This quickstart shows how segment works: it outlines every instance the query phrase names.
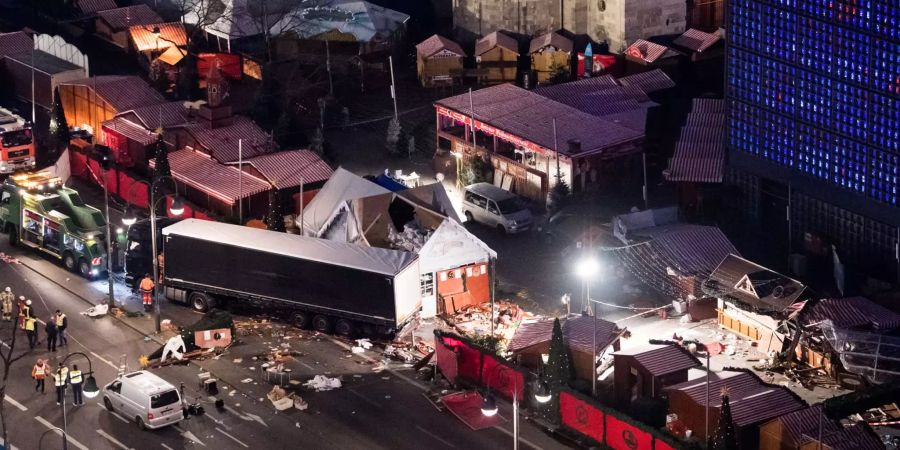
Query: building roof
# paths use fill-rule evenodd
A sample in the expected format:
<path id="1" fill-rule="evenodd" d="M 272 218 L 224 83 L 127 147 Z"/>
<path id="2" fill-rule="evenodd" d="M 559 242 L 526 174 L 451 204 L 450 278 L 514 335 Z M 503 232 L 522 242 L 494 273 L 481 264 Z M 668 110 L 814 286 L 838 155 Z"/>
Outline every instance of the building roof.
<path id="1" fill-rule="evenodd" d="M 547 149 L 559 148 L 560 153 L 573 156 L 565 142 L 572 139 L 580 141 L 582 150 L 577 156 L 600 152 L 610 147 L 640 139 L 644 133 L 592 115 L 534 92 L 507 83 L 476 90 L 471 95 L 471 102 L 474 106 L 474 115 L 476 119 L 498 129 L 539 145 Z M 459 112 L 468 117 L 472 115 L 469 93 L 438 100 L 436 104 Z M 553 119 L 556 119 L 557 139 L 554 141 Z"/>
<path id="2" fill-rule="evenodd" d="M 639 88 L 644 92 L 648 94 L 675 87 L 675 82 L 659 69 L 652 70 L 619 78 L 618 82 L 624 86 L 635 86 Z"/>
<path id="3" fill-rule="evenodd" d="M 669 344 L 649 344 L 625 349 L 613 353 L 614 356 L 628 356 L 633 358 L 653 376 L 657 377 L 692 368 L 702 366 L 701 362 L 681 346 Z"/>
<path id="4" fill-rule="evenodd" d="M 240 198 L 245 198 L 272 189 L 269 183 L 245 172 L 241 178 L 240 172 L 237 168 L 220 164 L 207 154 L 196 150 L 182 149 L 168 154 L 172 175 L 178 181 L 208 194 L 226 203 L 233 204 Z M 155 160 L 150 160 L 150 167 L 155 168 Z"/>
<path id="5" fill-rule="evenodd" d="M 518 42 L 514 38 L 499 31 L 495 31 L 477 40 L 475 47 L 475 56 L 480 56 L 490 50 L 498 46 L 519 55 Z"/>
<path id="6" fill-rule="evenodd" d="M 171 46 L 164 50 L 157 59 L 162 62 L 174 67 L 176 65 L 186 56 L 186 50 L 175 46 Z"/>
<path id="7" fill-rule="evenodd" d="M 848 297 L 846 298 L 826 298 L 814 303 L 801 316 L 804 326 L 809 326 L 830 319 L 835 327 L 846 329 L 854 328 L 887 331 L 900 328 L 900 315 L 864 297 Z"/>
<path id="8" fill-rule="evenodd" d="M 533 54 L 540 51 L 549 46 L 551 46 L 559 50 L 570 53 L 573 48 L 573 42 L 566 37 L 556 32 L 551 32 L 536 37 L 531 40 L 529 48 L 529 54 Z"/>
<path id="9" fill-rule="evenodd" d="M 783 445 L 789 446 L 793 448 L 799 448 L 803 442 L 808 441 L 804 436 L 817 436 L 820 424 L 821 424 L 823 435 L 828 435 L 840 431 L 841 427 L 833 421 L 823 414 L 823 404 L 819 403 L 814 405 L 782 415 L 772 420 L 772 422 L 779 421 L 782 425 L 782 432 L 781 437 Z"/>
<path id="10" fill-rule="evenodd" d="M 399 29 L 403 27 L 410 17 L 406 14 L 365 1 L 355 0 L 335 0 L 327 3 L 327 5 L 303 6 L 303 3 L 272 26 L 273 30 L 292 31 L 300 38 L 309 39 L 334 31 L 352 35 L 357 42 L 367 43 L 371 41 L 379 42 L 386 39 Z"/>
<path id="11" fill-rule="evenodd" d="M 704 290 L 709 294 L 743 303 L 759 310 L 774 312 L 782 312 L 803 294 L 805 287 L 802 283 L 733 254 L 728 254 L 711 275 L 709 280 L 704 285 Z"/>
<path id="12" fill-rule="evenodd" d="M 333 173 L 331 167 L 316 154 L 308 150 L 291 150 L 265 154 L 243 161 L 255 168 L 270 183 L 277 189 L 284 189 L 328 180 Z"/>
<path id="13" fill-rule="evenodd" d="M 677 182 L 722 183 L 724 175 L 725 149 L 725 126 L 724 99 L 694 99 L 694 109 L 688 116 L 686 123 L 682 129 L 681 134 L 668 168 L 664 173 L 667 180 Z"/>
<path id="14" fill-rule="evenodd" d="M 673 40 L 673 44 L 695 52 L 702 52 L 708 49 L 721 40 L 721 35 L 719 31 L 713 33 L 709 33 L 699 30 L 691 28 L 684 33 Z"/>
<path id="15" fill-rule="evenodd" d="M 186 124 L 190 121 L 188 109 L 184 105 L 184 101 L 174 101 L 145 106 L 142 106 L 126 111 L 119 112 L 119 116 L 133 115 L 138 123 L 149 130 L 154 130 L 160 127 L 165 128 Z"/>
<path id="16" fill-rule="evenodd" d="M 221 243 L 294 257 L 298 257 L 390 276 L 396 275 L 415 262 L 417 258 L 415 254 L 393 250 L 369 247 L 253 228 L 249 227 L 196 219 L 186 219 L 162 229 L 165 236 L 171 235 L 186 236 L 196 239 Z"/>
<path id="17" fill-rule="evenodd" d="M 161 23 L 134 25 L 129 28 L 129 33 L 132 41 L 138 51 L 156 50 L 165 49 L 174 46 L 187 46 L 187 38 L 184 26 L 181 22 L 171 22 L 169 23 Z M 154 29 L 159 27 L 159 37 L 155 36 Z"/>
<path id="18" fill-rule="evenodd" d="M 137 4 L 137 5 L 105 10 L 97 12 L 98 17 L 105 21 L 114 31 L 124 30 L 135 25 L 148 25 L 162 23 L 163 19 L 151 8 L 145 4 Z"/>
<path id="19" fill-rule="evenodd" d="M 643 39 L 638 39 L 626 49 L 625 53 L 626 55 L 641 61 L 652 64 L 658 60 L 664 58 L 675 56 L 675 52 L 663 45 L 654 43 Z"/>
<path id="20" fill-rule="evenodd" d="M 830 450 L 882 450 L 886 448 L 881 440 L 867 424 L 863 422 L 858 422 L 852 426 L 843 428 L 833 433 L 822 435 L 822 443 L 827 446 Z M 818 429 L 806 434 L 809 439 L 817 440 L 818 434 Z"/>
<path id="21" fill-rule="evenodd" d="M 114 0 L 77 0 L 76 3 L 77 8 L 85 15 L 105 10 L 115 9 L 117 6 Z"/>
<path id="22" fill-rule="evenodd" d="M 52 54 L 39 50 L 32 51 L 7 56 L 7 58 L 17 61 L 31 68 L 33 60 L 34 69 L 40 72 L 51 75 L 72 71 L 80 71 L 84 72 L 81 67 L 69 61 L 60 58 Z"/>
<path id="23" fill-rule="evenodd" d="M 30 54 L 34 46 L 34 42 L 31 36 L 27 33 L 23 31 L 16 31 L 18 32 L 0 33 L 0 57 L 26 54 Z"/>
<path id="24" fill-rule="evenodd" d="M 198 145 L 206 149 L 221 163 L 228 163 L 237 162 L 241 153 L 244 160 L 248 160 L 267 152 L 273 145 L 269 135 L 249 118 L 242 116 L 234 116 L 231 124 L 211 129 L 209 122 L 201 121 L 189 123 L 185 127 L 197 142 Z"/>
<path id="25" fill-rule="evenodd" d="M 317 235 L 333 216 L 339 205 L 349 200 L 361 198 L 391 192 L 386 189 L 370 181 L 356 175 L 340 167 L 339 166 L 309 204 L 304 207 L 303 224 L 299 223 L 301 217 L 297 217 L 298 225 L 308 235 Z"/>
<path id="26" fill-rule="evenodd" d="M 405 189 L 396 192 L 397 195 L 406 199 L 414 203 L 444 216 L 458 223 L 462 223 L 462 220 L 452 203 L 448 194 L 442 183 L 434 183 L 421 185 L 413 188 Z"/>
<path id="27" fill-rule="evenodd" d="M 427 58 L 432 56 L 435 54 L 444 50 L 454 53 L 460 56 L 466 56 L 466 54 L 458 43 L 439 35 L 435 34 L 416 45 L 416 49 L 419 55 Z"/>
<path id="28" fill-rule="evenodd" d="M 475 262 L 487 262 L 491 258 L 497 258 L 497 253 L 486 244 L 468 231 L 463 225 L 452 219 L 445 219 L 441 223 L 428 238 L 419 251 L 420 272 L 424 273 L 455 268 L 471 264 Z"/>
<path id="29" fill-rule="evenodd" d="M 146 146 L 156 141 L 157 137 L 156 133 L 154 133 L 141 126 L 121 117 L 102 122 L 103 129 L 111 130 L 136 142 Z"/>
<path id="30" fill-rule="evenodd" d="M 96 88 L 96 95 L 105 101 L 115 110 L 121 112 L 145 106 L 159 104 L 165 101 L 162 95 L 138 76 L 126 75 L 104 75 L 61 83 L 61 85 L 75 85 L 84 86 L 90 89 Z"/>
<path id="31" fill-rule="evenodd" d="M 707 392 L 709 392 L 709 407 L 720 408 L 722 403 L 720 393 L 723 387 L 728 389 L 733 422 L 739 427 L 757 424 L 806 407 L 806 403 L 789 390 L 781 386 L 771 385 L 765 383 L 756 376 L 748 371 L 727 371 L 715 372 L 710 375 L 709 389 L 707 390 L 706 377 L 696 379 L 664 388 L 671 393 L 678 390 L 686 395 L 698 405 L 705 405 Z"/>
<path id="32" fill-rule="evenodd" d="M 590 316 L 572 316 L 568 318 L 560 318 L 564 340 L 568 348 L 585 353 L 592 353 L 594 326 L 594 318 Z M 550 341 L 552 336 L 553 320 L 548 319 L 530 323 L 524 323 L 517 328 L 507 348 L 511 352 L 520 351 L 539 344 Z M 596 318 L 596 333 L 597 352 L 601 351 L 617 339 L 621 330 L 612 322 Z"/>

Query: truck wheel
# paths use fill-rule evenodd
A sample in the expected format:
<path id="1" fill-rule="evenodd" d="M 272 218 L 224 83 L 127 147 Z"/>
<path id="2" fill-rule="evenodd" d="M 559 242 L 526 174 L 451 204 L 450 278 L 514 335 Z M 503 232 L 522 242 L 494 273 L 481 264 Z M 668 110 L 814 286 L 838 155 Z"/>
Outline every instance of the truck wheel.
<path id="1" fill-rule="evenodd" d="M 87 279 L 91 279 L 92 277 L 90 264 L 86 260 L 82 259 L 78 263 L 78 268 L 79 272 L 83 277 Z"/>
<path id="2" fill-rule="evenodd" d="M 338 319 L 335 324 L 335 330 L 336 334 L 347 337 L 352 337 L 355 331 L 355 327 L 352 321 L 345 319 Z"/>
<path id="3" fill-rule="evenodd" d="M 71 272 L 75 272 L 77 268 L 78 269 L 76 261 L 74 257 L 70 252 L 66 252 L 63 257 L 63 264 L 65 268 Z"/>
<path id="4" fill-rule="evenodd" d="M 291 323 L 296 327 L 301 329 L 305 329 L 309 327 L 311 321 L 311 317 L 307 312 L 303 311 L 295 311 L 291 316 Z"/>
<path id="5" fill-rule="evenodd" d="M 474 223 L 474 219 L 472 213 L 469 211 L 465 211 L 464 216 L 465 214 L 466 220 L 466 222 L 469 223 L 469 222 Z"/>
<path id="6" fill-rule="evenodd" d="M 204 313 L 215 306 L 215 301 L 211 297 L 204 293 L 194 291 L 189 296 L 189 303 L 192 307 L 196 311 Z"/>
<path id="7" fill-rule="evenodd" d="M 316 315 L 313 319 L 313 328 L 317 331 L 323 333 L 328 333 L 331 331 L 332 323 L 331 319 L 327 316 L 321 315 Z"/>

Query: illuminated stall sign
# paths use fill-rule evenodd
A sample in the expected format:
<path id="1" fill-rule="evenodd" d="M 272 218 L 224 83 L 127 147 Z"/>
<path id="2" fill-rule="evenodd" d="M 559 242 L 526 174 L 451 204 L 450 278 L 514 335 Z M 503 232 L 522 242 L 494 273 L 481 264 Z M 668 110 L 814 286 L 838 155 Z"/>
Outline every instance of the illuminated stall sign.
<path id="1" fill-rule="evenodd" d="M 483 122 L 475 120 L 475 128 L 488 135 L 495 136 L 498 138 L 511 143 L 517 147 L 529 150 L 542 155 L 547 155 L 549 150 L 534 143 L 499 129 Z M 468 126 L 471 126 L 472 118 L 461 113 L 437 105 L 436 109 L 438 114 Z"/>

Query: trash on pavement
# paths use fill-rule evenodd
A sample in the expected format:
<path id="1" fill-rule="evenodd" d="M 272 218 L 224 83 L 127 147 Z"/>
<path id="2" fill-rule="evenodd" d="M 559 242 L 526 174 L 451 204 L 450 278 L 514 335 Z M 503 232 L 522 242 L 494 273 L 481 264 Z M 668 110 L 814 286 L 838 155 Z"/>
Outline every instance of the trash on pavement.
<path id="1" fill-rule="evenodd" d="M 274 386 L 272 390 L 267 394 L 268 399 L 273 402 L 281 399 L 287 396 L 286 391 L 282 388 L 278 386 Z"/>
<path id="2" fill-rule="evenodd" d="M 333 378 L 322 375 L 316 375 L 314 378 L 308 381 L 304 384 L 307 388 L 314 389 L 318 392 L 331 390 L 333 389 L 340 388 L 342 385 L 340 378 Z"/>
<path id="3" fill-rule="evenodd" d="M 365 339 L 360 339 L 356 340 L 357 344 L 357 346 L 362 348 L 366 350 L 371 349 L 372 345 L 372 344 L 368 338 L 363 338 Z"/>
<path id="4" fill-rule="evenodd" d="M 241 382 L 247 384 L 245 383 L 250 383 L 254 380 L 251 378 L 246 378 L 242 380 L 241 381 Z"/>
<path id="5" fill-rule="evenodd" d="M 292 406 L 298 410 L 302 411 L 308 409 L 308 402 L 307 402 L 300 397 L 298 396 L 294 396 L 293 401 L 294 405 Z"/>
<path id="6" fill-rule="evenodd" d="M 90 317 L 99 317 L 108 314 L 109 308 L 108 304 L 101 304 L 94 306 L 83 312 L 80 314 Z"/>
<path id="7" fill-rule="evenodd" d="M 362 347 L 357 346 L 353 346 L 351 350 L 352 353 L 355 354 L 361 354 L 365 352 L 365 349 Z"/>

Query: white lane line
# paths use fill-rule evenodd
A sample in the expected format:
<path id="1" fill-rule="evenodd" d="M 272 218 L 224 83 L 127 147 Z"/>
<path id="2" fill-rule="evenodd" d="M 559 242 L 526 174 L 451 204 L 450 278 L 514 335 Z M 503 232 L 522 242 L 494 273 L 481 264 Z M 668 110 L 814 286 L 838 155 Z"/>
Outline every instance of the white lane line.
<path id="1" fill-rule="evenodd" d="M 169 450 L 175 450 L 173 449 L 169 446 L 164 443 L 161 443 L 161 446 L 166 449 Z"/>
<path id="2" fill-rule="evenodd" d="M 184 429 L 178 425 L 175 425 L 174 428 L 180 432 L 182 437 L 187 439 L 193 442 L 201 445 L 205 447 L 207 446 L 200 440 L 191 432 Z"/>
<path id="3" fill-rule="evenodd" d="M 11 450 L 20 450 L 19 448 L 14 445 L 10 445 L 7 447 Z M 0 445 L 6 444 L 5 443 L 5 442 L 1 437 L 0 439 Z"/>
<path id="4" fill-rule="evenodd" d="M 107 411 L 116 417 L 123 422 L 127 423 L 131 423 L 128 420 L 116 412 L 114 411 L 108 410 L 103 403 L 96 403 L 96 405 Z"/>
<path id="5" fill-rule="evenodd" d="M 246 444 L 242 442 L 230 434 L 220 428 L 217 427 L 216 430 L 223 434 L 244 447 L 244 448 L 248 448 L 250 447 Z"/>
<path id="6" fill-rule="evenodd" d="M 451 443 L 445 440 L 431 432 L 422 427 L 416 424 L 416 428 L 420 431 L 430 436 L 440 442 L 451 448 L 455 448 L 455 446 Z"/>
<path id="7" fill-rule="evenodd" d="M 29 409 L 28 408 L 17 401 L 15 400 L 7 394 L 6 396 L 5 394 L 5 400 L 22 411 L 26 411 Z"/>
<path id="8" fill-rule="evenodd" d="M 90 351 L 90 353 L 101 361 L 112 367 L 114 369 L 118 370 L 119 367 L 114 364 L 110 361 L 104 358 L 100 355 L 92 351 Z"/>
<path id="9" fill-rule="evenodd" d="M 310 365 L 304 362 L 300 361 L 300 364 L 309 369 L 313 371 L 317 371 L 317 369 L 316 369 Z"/>
<path id="10" fill-rule="evenodd" d="M 132 450 L 134 449 L 127 446 L 110 435 L 101 429 L 97 429 L 96 431 L 99 435 L 103 437 L 120 448 L 126 450 Z"/>
<path id="11" fill-rule="evenodd" d="M 35 419 L 49 429 L 54 430 L 55 434 L 62 436 L 62 431 L 57 427 L 42 417 L 40 416 L 35 416 Z M 90 449 L 76 440 L 70 435 L 67 435 L 68 442 L 72 444 L 81 450 L 90 450 Z"/>

